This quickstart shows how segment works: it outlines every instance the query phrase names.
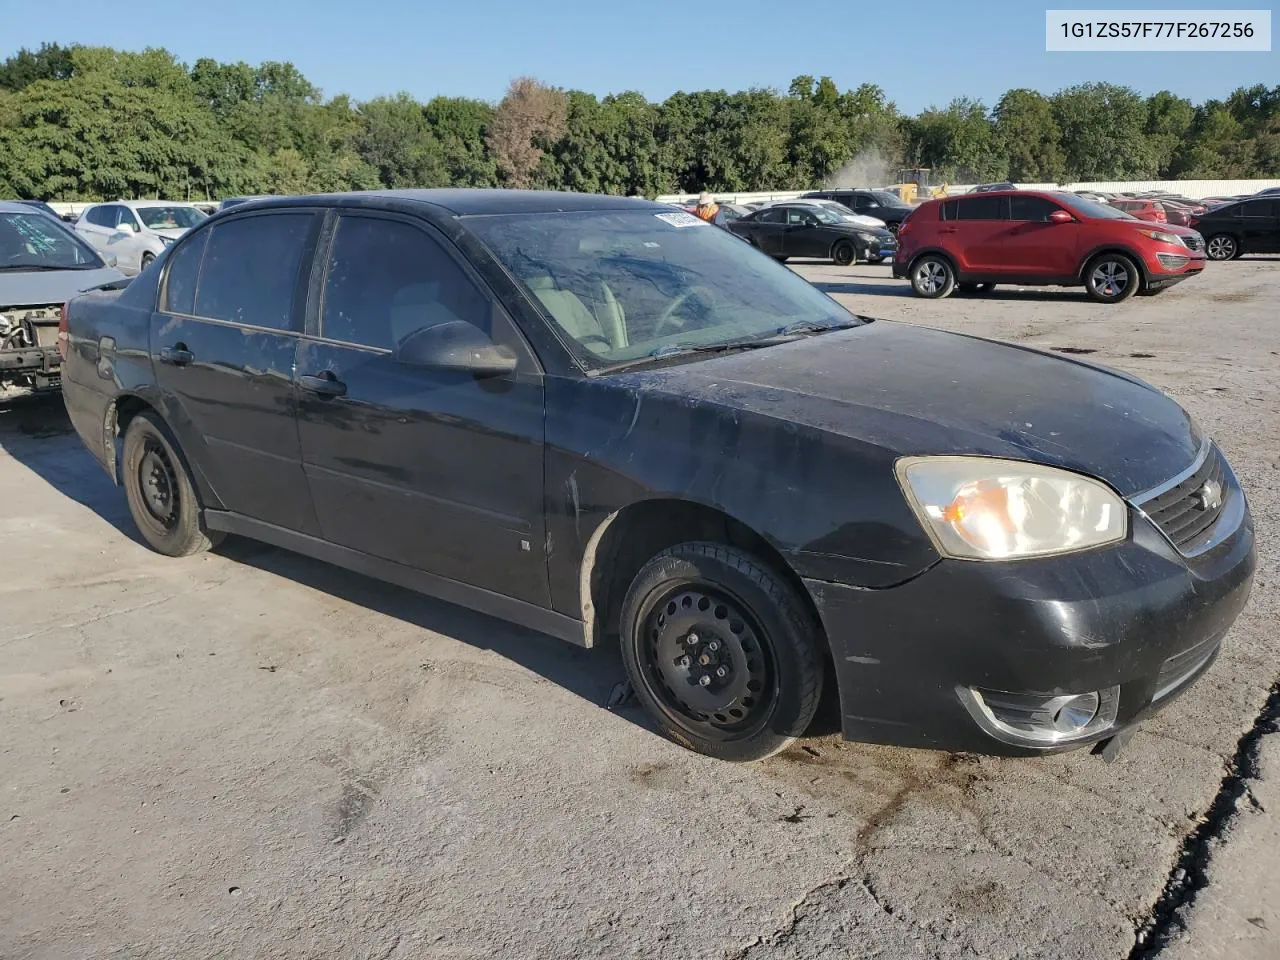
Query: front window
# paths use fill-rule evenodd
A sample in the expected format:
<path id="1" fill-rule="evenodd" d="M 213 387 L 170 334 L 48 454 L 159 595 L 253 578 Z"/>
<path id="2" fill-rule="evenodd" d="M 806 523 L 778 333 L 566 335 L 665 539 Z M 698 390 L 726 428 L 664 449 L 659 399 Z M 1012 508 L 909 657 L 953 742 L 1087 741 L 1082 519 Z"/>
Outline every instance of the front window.
<path id="1" fill-rule="evenodd" d="M 82 270 L 99 269 L 105 266 L 102 260 L 89 246 L 48 216 L 34 210 L 30 213 L 0 213 L 0 271 L 47 270 Z"/>
<path id="2" fill-rule="evenodd" d="M 153 230 L 178 229 L 189 229 L 204 220 L 206 216 L 194 207 L 180 206 L 148 206 L 136 208 L 136 212 L 146 227 Z"/>
<path id="3" fill-rule="evenodd" d="M 797 323 L 819 327 L 847 326 L 858 322 L 835 301 L 732 234 L 679 212 L 614 211 L 468 217 L 465 222 L 556 324 L 585 366 L 596 369 L 682 350 L 766 339 Z"/>
<path id="4" fill-rule="evenodd" d="M 1055 199 L 1072 211 L 1093 219 L 1138 219 L 1123 210 L 1109 204 L 1101 204 L 1071 193 L 1055 193 Z"/>

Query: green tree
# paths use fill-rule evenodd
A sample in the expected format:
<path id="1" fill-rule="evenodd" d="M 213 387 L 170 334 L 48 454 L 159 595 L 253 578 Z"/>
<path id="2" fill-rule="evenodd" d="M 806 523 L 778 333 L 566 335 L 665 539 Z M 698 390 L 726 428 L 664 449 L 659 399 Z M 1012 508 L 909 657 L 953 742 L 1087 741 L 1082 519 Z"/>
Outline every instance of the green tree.
<path id="1" fill-rule="evenodd" d="M 360 125 L 356 140 L 356 149 L 361 158 L 375 170 L 381 183 L 394 188 L 443 186 L 449 183 L 440 145 L 433 133 L 421 105 L 405 92 L 393 98 L 377 98 L 363 104 L 359 109 Z"/>
<path id="2" fill-rule="evenodd" d="M 935 169 L 935 176 L 952 183 L 984 182 L 1005 179 L 1009 163 L 983 103 L 967 98 L 956 98 L 943 110 L 932 108 L 925 111 L 911 125 L 911 152 L 917 164 Z"/>
<path id="3" fill-rule="evenodd" d="M 1147 115 L 1145 127 L 1146 140 L 1158 175 L 1165 178 L 1171 174 L 1174 158 L 1186 137 L 1195 119 L 1195 109 L 1192 103 L 1167 91 L 1162 91 L 1148 98 L 1146 103 Z"/>
<path id="4" fill-rule="evenodd" d="M 1146 136 L 1147 110 L 1145 101 L 1133 89 L 1106 83 L 1086 83 L 1062 90 L 1051 98 L 1054 117 L 1061 132 L 1061 139 L 1068 175 L 1079 181 L 1142 179 L 1156 175 L 1157 164 Z"/>
<path id="5" fill-rule="evenodd" d="M 1064 160 L 1060 142 L 1061 135 L 1048 100 L 1035 90 L 1015 89 L 1005 93 L 993 111 L 996 138 L 1008 160 L 1008 177 L 1015 182 L 1059 183 L 1064 175 Z"/>
<path id="6" fill-rule="evenodd" d="M 62 80 L 71 77 L 73 67 L 70 48 L 54 43 L 43 43 L 37 52 L 23 48 L 0 64 L 0 90 L 19 91 L 39 80 Z"/>

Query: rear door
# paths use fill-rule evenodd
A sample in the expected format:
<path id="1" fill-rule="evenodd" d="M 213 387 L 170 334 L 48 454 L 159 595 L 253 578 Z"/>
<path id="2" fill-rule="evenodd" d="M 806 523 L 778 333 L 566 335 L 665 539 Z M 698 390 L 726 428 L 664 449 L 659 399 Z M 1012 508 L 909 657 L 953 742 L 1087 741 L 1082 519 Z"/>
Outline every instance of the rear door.
<path id="1" fill-rule="evenodd" d="M 1243 251 L 1249 253 L 1269 253 L 1280 252 L 1280 224 L 1277 219 L 1277 208 L 1280 204 L 1275 199 L 1253 199 L 1240 204 L 1240 217 L 1242 244 Z"/>
<path id="2" fill-rule="evenodd" d="M 389 214 L 354 212 L 337 217 L 325 247 L 319 302 L 298 355 L 301 453 L 324 539 L 436 575 L 544 606 L 550 605 L 545 558 L 543 479 L 544 382 L 536 361 L 511 322 L 449 243 L 420 221 Z M 393 347 L 409 335 L 434 324 L 459 320 L 471 323 L 518 354 L 518 369 L 509 376 L 478 378 L 468 373 L 411 366 L 393 358 Z"/>
<path id="3" fill-rule="evenodd" d="M 157 381 L 168 406 L 167 417 L 189 459 L 193 460 L 227 510 L 292 530 L 315 534 L 318 529 L 302 469 L 296 417 L 293 365 L 304 314 L 308 274 L 321 216 L 314 210 L 295 209 L 242 215 L 198 230 L 183 239 L 166 262 L 160 306 L 152 321 L 150 347 Z"/>
<path id="4" fill-rule="evenodd" d="M 952 225 L 956 230 L 952 240 L 957 249 L 961 272 L 991 276 L 1007 274 L 1011 272 L 1004 258 L 1004 232 L 1007 228 L 1007 198 L 1003 196 L 978 194 L 956 199 L 954 208 L 956 219 Z"/>
<path id="5" fill-rule="evenodd" d="M 752 222 L 751 235 L 759 249 L 768 254 L 776 256 L 781 254 L 783 245 L 782 241 L 785 222 L 784 207 L 770 207 L 758 212 Z"/>
<path id="6" fill-rule="evenodd" d="M 1051 212 L 1064 209 L 1048 199 L 1031 195 L 1008 196 L 1008 219 L 1000 236 L 999 262 L 1010 274 L 1032 278 L 1069 278 L 1074 276 L 1078 268 L 1079 222 L 1056 223 L 1048 219 Z"/>

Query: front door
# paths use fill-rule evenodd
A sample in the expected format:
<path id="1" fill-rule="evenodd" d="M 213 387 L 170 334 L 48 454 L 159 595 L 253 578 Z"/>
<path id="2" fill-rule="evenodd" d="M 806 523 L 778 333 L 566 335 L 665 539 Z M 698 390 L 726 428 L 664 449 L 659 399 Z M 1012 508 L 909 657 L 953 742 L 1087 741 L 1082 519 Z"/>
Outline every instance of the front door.
<path id="1" fill-rule="evenodd" d="M 324 263 L 324 283 L 313 331 L 298 351 L 299 425 L 303 462 L 324 539 L 443 577 L 549 607 L 544 546 L 543 461 L 544 400 L 541 372 L 513 326 L 442 240 L 416 221 L 364 213 L 338 216 Z M 471 322 L 518 353 L 516 374 L 481 379 L 466 373 L 409 366 L 392 358 L 394 345 L 425 326 L 456 320 Z"/>
<path id="2" fill-rule="evenodd" d="M 1242 249 L 1247 253 L 1271 253 L 1280 252 L 1280 221 L 1277 216 L 1280 211 L 1280 201 L 1273 199 L 1255 199 L 1246 201 L 1241 205 L 1240 216 L 1242 239 Z"/>
<path id="3" fill-rule="evenodd" d="M 157 382 L 164 398 L 166 420 L 178 435 L 183 451 L 226 509 L 268 523 L 311 534 L 318 532 L 302 469 L 296 422 L 293 367 L 304 310 L 307 275 L 320 217 L 309 210 L 245 215 L 199 230 L 180 243 L 166 263 L 160 310 L 152 316 L 150 346 Z"/>
<path id="4" fill-rule="evenodd" d="M 789 206 L 786 210 L 787 223 L 783 237 L 782 253 L 790 257 L 808 257 L 825 258 L 830 255 L 830 242 L 822 229 L 817 216 L 809 209 Z"/>
<path id="5" fill-rule="evenodd" d="M 1050 220 L 1048 215 L 1063 208 L 1047 199 L 1031 195 L 1008 197 L 1009 213 L 1000 236 L 1000 260 L 1003 268 L 1012 275 L 1030 279 L 1071 278 L 1078 270 L 1079 224 L 1075 222 L 1057 223 Z"/>

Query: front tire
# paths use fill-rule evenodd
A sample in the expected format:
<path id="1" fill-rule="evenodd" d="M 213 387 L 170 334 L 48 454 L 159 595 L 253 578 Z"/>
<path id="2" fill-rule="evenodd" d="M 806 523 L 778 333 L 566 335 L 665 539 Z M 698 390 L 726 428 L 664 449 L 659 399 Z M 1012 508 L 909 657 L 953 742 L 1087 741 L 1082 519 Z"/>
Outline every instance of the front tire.
<path id="1" fill-rule="evenodd" d="M 852 243 L 848 241 L 841 241 L 835 245 L 832 251 L 832 260 L 835 265 L 840 266 L 849 266 L 856 262 L 856 249 Z"/>
<path id="2" fill-rule="evenodd" d="M 796 592 L 775 573 L 744 552 L 718 543 L 693 542 L 677 545 L 655 556 L 638 572 L 626 596 L 621 615 L 622 655 L 633 690 L 667 737 L 690 750 L 727 761 L 748 762 L 774 755 L 805 733 L 817 709 L 823 685 L 824 663 L 817 625 Z"/>
<path id="3" fill-rule="evenodd" d="M 1225 261 L 1234 259 L 1240 255 L 1240 246 L 1234 237 L 1228 234 L 1219 234 L 1210 237 L 1206 243 L 1206 254 L 1209 259 L 1216 261 Z"/>
<path id="4" fill-rule="evenodd" d="M 203 528 L 200 504 L 184 462 L 162 421 L 152 413 L 144 411 L 136 415 L 127 425 L 123 445 L 123 481 L 130 511 L 142 537 L 156 552 L 173 557 L 185 557 L 208 549 L 221 539 L 220 535 L 210 536 Z"/>
<path id="5" fill-rule="evenodd" d="M 1097 302 L 1111 304 L 1122 302 L 1136 293 L 1141 283 L 1141 276 L 1136 265 L 1130 258 L 1122 254 L 1110 253 L 1100 255 L 1087 265 L 1084 276 L 1086 289 L 1090 297 Z"/>
<path id="6" fill-rule="evenodd" d="M 155 261 L 155 255 L 149 252 L 144 252 L 140 261 L 140 272 L 145 272 L 148 267 Z"/>
<path id="7" fill-rule="evenodd" d="M 912 288 L 916 295 L 928 299 L 939 299 L 949 296 L 956 287 L 955 273 L 949 261 L 943 257 L 935 255 L 925 255 L 912 266 L 910 277 Z"/>

